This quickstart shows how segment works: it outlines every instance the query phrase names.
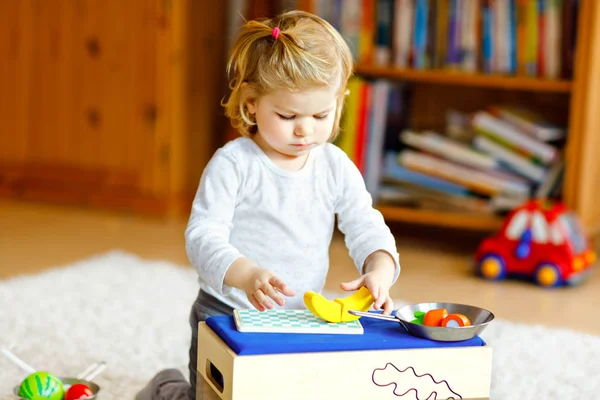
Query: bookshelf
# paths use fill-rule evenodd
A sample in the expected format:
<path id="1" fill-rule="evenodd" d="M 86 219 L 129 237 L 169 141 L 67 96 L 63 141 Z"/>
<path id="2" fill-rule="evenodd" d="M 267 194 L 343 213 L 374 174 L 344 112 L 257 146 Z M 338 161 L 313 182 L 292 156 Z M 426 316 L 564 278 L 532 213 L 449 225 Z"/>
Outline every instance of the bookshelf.
<path id="1" fill-rule="evenodd" d="M 407 207 L 402 207 L 379 204 L 376 207 L 387 221 L 398 221 L 419 224 L 437 225 L 441 227 L 458 228 L 471 231 L 491 231 L 499 229 L 504 219 L 498 217 L 492 216 L 470 215 L 470 214 L 433 210 L 415 209 Z"/>
<path id="2" fill-rule="evenodd" d="M 576 50 L 573 57 L 572 77 L 554 79 L 498 74 L 468 73 L 444 69 L 415 69 L 376 65 L 372 63 L 356 63 L 355 74 L 367 78 L 381 78 L 410 83 L 419 87 L 410 109 L 409 124 L 413 129 L 426 129 L 430 122 L 433 129 L 440 127 L 440 117 L 435 113 L 442 110 L 453 102 L 460 103 L 466 111 L 474 111 L 479 107 L 492 104 L 499 99 L 513 101 L 521 105 L 536 104 L 546 117 L 564 125 L 568 131 L 563 145 L 565 168 L 561 199 L 573 210 L 577 212 L 587 230 L 592 234 L 600 233 L 600 208 L 595 207 L 596 193 L 600 186 L 600 159 L 596 156 L 600 145 L 600 114 L 596 111 L 600 103 L 600 74 L 594 73 L 600 62 L 600 2 L 593 0 L 580 0 L 577 18 L 574 23 L 577 40 Z M 499 228 L 504 218 L 498 215 L 478 215 L 386 204 L 375 204 L 387 221 L 406 222 L 470 230 L 490 231 Z M 303 0 L 297 2 L 297 8 L 319 14 L 320 0 Z"/>
<path id="3" fill-rule="evenodd" d="M 570 93 L 572 86 L 572 80 L 557 80 L 499 75 L 491 75 L 459 72 L 440 70 L 418 70 L 407 68 L 384 67 L 366 64 L 358 64 L 355 68 L 355 73 L 359 75 L 371 77 L 396 79 L 400 80 L 424 83 L 441 84 L 460 86 L 467 86 L 508 90 L 541 92 L 560 93 Z"/>

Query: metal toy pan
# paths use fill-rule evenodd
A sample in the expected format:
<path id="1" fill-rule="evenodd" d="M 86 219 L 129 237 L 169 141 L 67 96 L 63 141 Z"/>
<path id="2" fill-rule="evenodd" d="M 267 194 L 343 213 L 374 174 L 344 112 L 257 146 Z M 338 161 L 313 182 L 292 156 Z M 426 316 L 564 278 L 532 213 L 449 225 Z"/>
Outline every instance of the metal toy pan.
<path id="1" fill-rule="evenodd" d="M 439 341 L 461 341 L 470 339 L 480 334 L 494 318 L 494 314 L 487 310 L 476 306 L 455 303 L 441 302 L 436 302 L 432 303 L 420 303 L 405 306 L 399 309 L 392 315 L 384 315 L 375 313 L 350 310 L 347 312 L 358 316 L 393 321 L 401 324 L 411 335 L 427 339 Z M 427 326 L 411 322 L 414 318 L 415 312 L 426 312 L 430 310 L 441 308 L 445 308 L 450 315 L 456 313 L 465 315 L 471 322 L 470 326 L 454 328 L 431 326 Z"/>

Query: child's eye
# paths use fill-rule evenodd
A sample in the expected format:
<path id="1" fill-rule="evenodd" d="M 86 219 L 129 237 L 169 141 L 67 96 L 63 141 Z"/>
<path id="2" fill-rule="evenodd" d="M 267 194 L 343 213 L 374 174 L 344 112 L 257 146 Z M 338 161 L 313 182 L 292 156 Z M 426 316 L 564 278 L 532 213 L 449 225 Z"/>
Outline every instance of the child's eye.
<path id="1" fill-rule="evenodd" d="M 315 115 L 314 118 L 318 120 L 322 120 L 327 118 L 328 116 L 328 114 L 324 114 L 320 115 Z"/>
<path id="2" fill-rule="evenodd" d="M 292 120 L 296 117 L 293 115 L 289 116 L 280 114 L 278 113 L 276 113 L 280 119 L 285 120 Z"/>

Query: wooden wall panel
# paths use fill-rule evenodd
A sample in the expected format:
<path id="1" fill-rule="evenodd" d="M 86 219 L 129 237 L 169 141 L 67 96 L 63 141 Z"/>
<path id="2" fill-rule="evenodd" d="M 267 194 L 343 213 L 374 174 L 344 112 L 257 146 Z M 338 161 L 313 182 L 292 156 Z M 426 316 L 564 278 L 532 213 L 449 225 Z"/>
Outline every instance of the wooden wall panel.
<path id="1" fill-rule="evenodd" d="M 110 117 L 106 109 L 105 97 L 108 84 L 106 71 L 108 54 L 111 50 L 107 46 L 104 30 L 110 21 L 107 14 L 109 0 L 105 4 L 94 0 L 80 2 L 83 9 L 83 34 L 80 38 L 80 44 L 84 51 L 82 55 L 83 64 L 81 85 L 83 93 L 83 115 L 74 116 L 82 121 L 81 130 L 77 137 L 78 156 L 74 163 L 87 167 L 97 166 L 103 168 L 107 156 L 104 152 L 103 142 L 109 132 L 106 128 Z"/>
<path id="2" fill-rule="evenodd" d="M 164 187 L 156 176 L 156 163 L 159 159 L 160 151 L 157 147 L 159 132 L 157 126 L 157 118 L 168 118 L 170 110 L 159 106 L 165 93 L 164 89 L 172 77 L 160 75 L 164 72 L 158 69 L 158 65 L 164 61 L 164 52 L 170 50 L 170 43 L 160 42 L 158 38 L 170 29 L 164 18 L 159 15 L 159 3 L 168 3 L 160 0 L 135 0 L 136 6 L 132 8 L 133 13 L 129 18 L 134 24 L 134 31 L 135 38 L 132 42 L 133 46 L 131 50 L 134 55 L 131 66 L 132 77 L 135 83 L 132 98 L 134 106 L 130 111 L 133 118 L 133 124 L 132 131 L 136 133 L 131 135 L 127 150 L 132 158 L 132 164 L 140 174 L 140 190 L 145 193 L 158 194 Z"/>
<path id="3" fill-rule="evenodd" d="M 220 143 L 220 139 L 224 138 L 226 129 L 229 125 L 229 121 L 224 117 L 224 110 L 220 104 L 227 93 L 228 87 L 225 75 L 227 49 L 223 44 L 227 16 L 220 5 L 210 5 L 192 2 L 185 25 L 189 27 L 186 38 L 188 53 L 187 71 L 184 76 L 188 76 L 186 85 L 187 91 L 185 98 L 188 105 L 186 119 L 189 134 L 189 138 L 184 157 L 185 163 L 182 168 L 185 173 L 176 175 L 182 176 L 183 181 L 176 185 L 177 190 L 196 191 L 204 165 L 208 162 L 214 150 Z M 204 18 L 206 23 L 201 24 L 193 23 Z"/>
<path id="4" fill-rule="evenodd" d="M 54 139 L 55 144 L 54 155 L 60 164 L 67 164 L 75 152 L 74 139 L 79 128 L 75 115 L 81 114 L 81 90 L 79 85 L 80 81 L 77 77 L 81 73 L 82 63 L 81 57 L 77 57 L 78 46 L 83 27 L 79 11 L 71 1 L 64 1 L 56 5 L 57 17 L 57 24 L 54 28 L 56 37 L 55 61 L 56 67 L 55 91 L 48 96 L 56 105 L 56 127 Z"/>
<path id="5" fill-rule="evenodd" d="M 90 148 L 97 146 L 97 138 L 88 139 L 93 131 L 90 126 L 90 121 L 95 121 L 94 126 L 99 126 L 101 120 L 97 109 L 93 108 L 87 92 L 94 89 L 95 80 L 90 82 L 94 70 L 89 69 L 94 66 L 89 66 L 90 51 L 93 47 L 93 43 L 89 40 L 88 31 L 96 29 L 96 19 L 88 17 L 92 11 L 86 1 L 66 1 L 65 12 L 72 14 L 73 18 L 70 32 L 65 32 L 65 36 L 71 35 L 64 53 L 64 67 L 69 73 L 65 77 L 63 89 L 63 95 L 69 104 L 66 118 L 69 119 L 71 128 L 68 133 L 67 155 L 63 161 L 66 165 L 71 165 L 79 169 L 93 164 L 88 161 Z"/>
<path id="6" fill-rule="evenodd" d="M 18 175 L 35 175 L 40 180 L 38 172 L 48 168 L 58 171 L 79 171 L 90 179 L 112 176 L 111 180 L 127 182 L 131 189 L 151 193 L 156 187 L 152 181 L 153 172 L 157 85 L 157 29 L 161 23 L 157 14 L 157 0 L 135 0 L 124 2 L 117 0 L 30 0 L 15 2 L 0 2 L 2 19 L 0 50 L 3 94 L 0 98 L 0 116 L 4 122 L 0 160 L 6 171 L 7 165 L 20 165 L 22 170 Z M 104 179 L 97 184 L 108 183 Z"/>
<path id="7" fill-rule="evenodd" d="M 15 162 L 25 160 L 28 146 L 28 133 L 30 129 L 30 120 L 27 115 L 32 89 L 29 74 L 32 62 L 33 40 L 32 36 L 33 16 L 31 1 L 24 2 L 1 1 L 0 6 L 0 64 L 0 82 L 2 86 L 2 93 L 0 97 L 0 118 L 2 122 L 0 154 L 0 159 Z"/>
<path id="8" fill-rule="evenodd" d="M 223 121 L 219 103 L 223 95 L 226 8 L 219 2 L 144 0 L 23 0 L 0 2 L 0 119 L 2 123 L 0 153 L 0 196 L 53 201 L 164 213 L 168 207 L 188 202 L 196 189 L 202 169 L 214 151 L 217 137 Z"/>
<path id="9" fill-rule="evenodd" d="M 158 139 L 157 143 L 160 157 L 155 164 L 164 178 L 162 182 L 168 182 L 170 209 L 187 216 L 204 167 L 220 143 L 220 139 L 224 134 L 227 123 L 220 102 L 226 92 L 225 70 L 226 56 L 226 38 L 227 11 L 222 4 L 214 2 L 200 2 L 186 0 L 172 3 L 173 9 L 166 15 L 170 29 L 161 32 L 159 39 L 163 43 L 169 40 L 170 46 L 162 45 L 157 47 L 164 49 L 169 49 L 169 53 L 158 57 L 159 79 L 169 77 L 169 83 L 158 87 L 169 88 L 169 92 L 158 95 L 160 110 L 169 110 L 159 114 Z M 165 130 L 169 130 L 175 134 L 164 135 Z"/>
<path id="10" fill-rule="evenodd" d="M 138 0 L 126 2 L 111 0 L 103 2 L 96 0 L 88 0 L 83 3 L 84 32 L 80 40 L 83 63 L 82 74 L 83 100 L 83 112 L 80 117 L 82 133 L 77 138 L 80 155 L 78 163 L 86 166 L 113 169 L 121 169 L 141 175 L 139 186 L 145 190 L 151 190 L 152 186 L 143 166 L 151 169 L 152 157 L 146 157 L 152 150 L 154 123 L 147 121 L 148 112 L 153 116 L 156 99 L 156 38 L 157 16 L 152 2 Z"/>

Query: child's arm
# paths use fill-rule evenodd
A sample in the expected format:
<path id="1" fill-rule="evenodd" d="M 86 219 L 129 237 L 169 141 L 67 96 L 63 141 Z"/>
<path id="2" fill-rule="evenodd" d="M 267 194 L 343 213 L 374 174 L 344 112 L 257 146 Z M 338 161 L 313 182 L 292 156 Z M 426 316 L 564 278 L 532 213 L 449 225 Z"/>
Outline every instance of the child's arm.
<path id="1" fill-rule="evenodd" d="M 290 296 L 295 294 L 288 287 L 269 271 L 260 267 L 240 253 L 238 249 L 228 243 L 234 212 L 238 199 L 240 188 L 243 183 L 243 170 L 233 155 L 221 148 L 209 162 L 205 168 L 193 203 L 190 217 L 185 234 L 186 242 L 186 250 L 191 263 L 196 269 L 202 281 L 222 295 L 227 295 L 234 287 L 245 291 L 249 300 L 257 309 L 272 308 L 272 304 L 266 297 L 270 297 L 280 305 L 284 301 L 280 293 Z"/>
<path id="2" fill-rule="evenodd" d="M 362 175 L 353 162 L 343 152 L 339 158 L 337 179 L 338 187 L 338 198 L 336 204 L 336 213 L 338 217 L 338 228 L 344 233 L 346 245 L 354 262 L 361 275 L 359 279 L 340 285 L 345 290 L 354 290 L 366 285 L 371 291 L 375 299 L 375 309 L 384 307 L 384 313 L 390 313 L 393 306 L 389 293 L 389 289 L 397 279 L 400 272 L 399 257 L 396 246 L 395 239 L 379 211 L 373 208 L 371 195 L 366 189 Z"/>

